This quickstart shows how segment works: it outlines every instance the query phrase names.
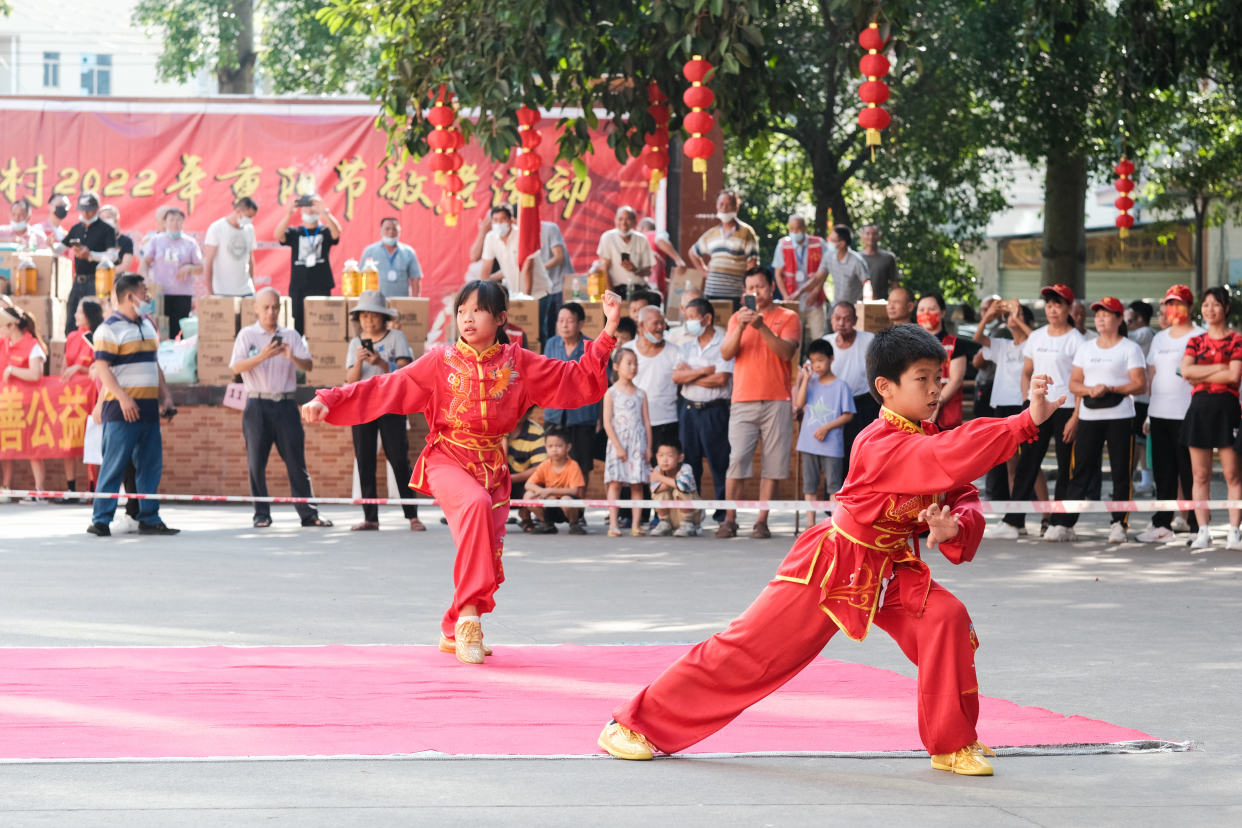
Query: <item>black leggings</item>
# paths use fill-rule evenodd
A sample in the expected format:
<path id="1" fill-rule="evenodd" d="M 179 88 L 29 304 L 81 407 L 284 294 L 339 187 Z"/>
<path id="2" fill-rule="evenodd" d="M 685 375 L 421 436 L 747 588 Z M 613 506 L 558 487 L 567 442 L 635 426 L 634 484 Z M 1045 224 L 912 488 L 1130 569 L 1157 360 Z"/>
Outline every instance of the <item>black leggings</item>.
<path id="1" fill-rule="evenodd" d="M 1152 473 L 1156 489 L 1156 498 L 1163 500 L 1178 500 L 1178 484 L 1180 481 L 1185 499 L 1191 499 L 1193 479 L 1191 462 L 1188 448 L 1180 443 L 1179 435 L 1183 421 L 1150 417 L 1150 428 Z M 1152 522 L 1155 527 L 1171 528 L 1174 512 L 1163 511 L 1153 514 Z M 1193 531 L 1197 531 L 1198 525 L 1192 509 L 1188 521 Z"/>
<path id="2" fill-rule="evenodd" d="M 1072 408 L 1060 408 L 1040 426 L 1038 435 L 1034 443 L 1019 445 L 1019 458 L 1015 473 L 1012 495 L 1013 500 L 1035 501 L 1035 484 L 1051 440 L 1055 439 L 1058 471 L 1054 489 L 1053 500 L 1065 500 L 1068 489 L 1074 443 L 1063 441 L 1062 436 L 1064 427 L 1074 413 Z M 1005 515 L 1004 522 L 1021 529 L 1025 523 L 1025 513 L 1013 513 Z"/>
<path id="3" fill-rule="evenodd" d="M 377 459 L 376 442 L 378 433 L 386 458 L 393 469 L 400 499 L 411 499 L 416 497 L 408 485 L 412 475 L 408 454 L 407 418 L 400 414 L 386 414 L 370 422 L 352 426 L 352 433 L 356 459 L 358 466 L 361 498 L 377 499 Z M 378 523 L 378 506 L 374 504 L 363 504 L 364 520 Z M 405 503 L 402 507 L 406 519 L 417 518 L 417 506 Z"/>
<path id="4" fill-rule="evenodd" d="M 1101 471 L 1104 445 L 1108 445 L 1113 486 L 1112 501 L 1130 501 L 1134 443 L 1132 417 L 1117 419 L 1080 421 L 1072 454 L 1072 462 L 1067 499 L 1072 500 L 1100 499 L 1088 497 L 1093 477 Z M 1079 513 L 1054 513 L 1051 519 L 1052 525 L 1073 527 L 1078 520 Z M 1112 512 L 1112 521 L 1128 525 L 1129 512 Z"/>

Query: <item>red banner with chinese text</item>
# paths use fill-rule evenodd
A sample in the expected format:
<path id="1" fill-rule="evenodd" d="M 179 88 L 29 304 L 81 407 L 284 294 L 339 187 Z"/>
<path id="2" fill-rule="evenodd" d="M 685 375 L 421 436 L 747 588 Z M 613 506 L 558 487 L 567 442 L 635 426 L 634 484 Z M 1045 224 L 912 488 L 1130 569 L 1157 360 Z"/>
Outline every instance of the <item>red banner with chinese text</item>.
<path id="1" fill-rule="evenodd" d="M 87 418 L 95 405 L 96 387 L 87 376 L 76 376 L 66 382 L 57 376 L 43 378 L 39 383 L 19 381 L 0 384 L 0 459 L 47 459 L 82 456 Z"/>
<path id="2" fill-rule="evenodd" d="M 426 162 L 386 163 L 386 135 L 375 126 L 375 107 L 361 103 L 105 100 L 0 98 L 0 195 L 8 202 L 24 197 L 35 205 L 34 220 L 45 219 L 47 199 L 55 192 L 74 198 L 84 189 L 93 189 L 121 211 L 121 229 L 137 241 L 154 227 L 154 212 L 159 205 L 174 203 L 187 213 L 186 231 L 202 242 L 209 224 L 230 212 L 235 198 L 248 195 L 260 203 L 255 225 L 259 245 L 256 284 L 287 290 L 290 266 L 289 249 L 274 246 L 273 229 L 300 193 L 319 192 L 343 228 L 342 243 L 331 255 L 339 289 L 342 264 L 379 239 L 379 221 L 395 214 L 403 221 L 402 240 L 416 249 L 424 272 L 422 295 L 437 299 L 459 288 L 469 263 L 468 250 L 492 205 L 517 202 L 514 167 L 489 161 L 473 143 L 462 149 L 465 209 L 457 227 L 446 227 L 439 204 L 442 192 Z M 596 152 L 584 158 L 589 176 L 577 179 L 569 162 L 555 161 L 557 131 L 554 118 L 540 120 L 543 192 L 540 218 L 560 224 L 575 271 L 584 272 L 594 258 L 600 234 L 612 226 L 616 208 L 627 203 L 646 216 L 652 213 L 645 169 L 637 159 L 619 165 L 601 133 L 595 136 Z"/>

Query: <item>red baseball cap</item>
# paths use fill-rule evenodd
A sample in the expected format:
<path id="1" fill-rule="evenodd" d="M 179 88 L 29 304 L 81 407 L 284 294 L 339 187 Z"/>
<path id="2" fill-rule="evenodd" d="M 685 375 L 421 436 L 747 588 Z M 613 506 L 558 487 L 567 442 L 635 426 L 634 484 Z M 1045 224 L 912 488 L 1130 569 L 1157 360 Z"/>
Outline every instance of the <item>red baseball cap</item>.
<path id="1" fill-rule="evenodd" d="M 1163 301 L 1166 302 L 1172 300 L 1180 301 L 1188 305 L 1193 304 L 1193 295 L 1189 287 L 1184 285 L 1173 285 L 1167 291 Z"/>
<path id="2" fill-rule="evenodd" d="M 1103 297 L 1102 299 L 1091 304 L 1090 309 L 1094 312 L 1100 310 L 1104 310 L 1118 314 L 1124 314 L 1124 307 L 1121 301 L 1115 297 Z"/>
<path id="3" fill-rule="evenodd" d="M 1043 287 L 1040 292 L 1042 297 L 1046 299 L 1051 295 L 1055 295 L 1063 299 L 1068 303 L 1072 303 L 1075 298 L 1073 291 L 1069 286 L 1062 284 L 1054 284 L 1056 285 Z"/>

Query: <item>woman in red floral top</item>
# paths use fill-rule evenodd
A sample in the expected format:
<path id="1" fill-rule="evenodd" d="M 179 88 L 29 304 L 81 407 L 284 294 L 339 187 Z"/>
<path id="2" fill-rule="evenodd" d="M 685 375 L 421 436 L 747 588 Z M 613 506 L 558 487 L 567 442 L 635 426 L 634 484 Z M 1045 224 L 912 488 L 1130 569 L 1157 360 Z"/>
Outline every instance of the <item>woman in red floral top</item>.
<path id="1" fill-rule="evenodd" d="M 1193 500 L 1209 500 L 1213 450 L 1219 453 L 1230 500 L 1242 500 L 1242 476 L 1238 465 L 1236 440 L 1242 413 L 1239 402 L 1239 380 L 1242 375 L 1242 336 L 1229 330 L 1226 324 L 1230 303 L 1229 290 L 1223 287 L 1213 287 L 1206 291 L 1201 302 L 1201 310 L 1207 333 L 1190 338 L 1182 361 L 1181 374 L 1194 388 L 1191 403 L 1182 424 L 1180 441 L 1189 448 L 1193 475 Z M 1242 510 L 1230 509 L 1227 549 L 1242 549 Z M 1190 544 L 1194 548 L 1210 548 L 1209 509 L 1195 508 L 1200 530 Z"/>

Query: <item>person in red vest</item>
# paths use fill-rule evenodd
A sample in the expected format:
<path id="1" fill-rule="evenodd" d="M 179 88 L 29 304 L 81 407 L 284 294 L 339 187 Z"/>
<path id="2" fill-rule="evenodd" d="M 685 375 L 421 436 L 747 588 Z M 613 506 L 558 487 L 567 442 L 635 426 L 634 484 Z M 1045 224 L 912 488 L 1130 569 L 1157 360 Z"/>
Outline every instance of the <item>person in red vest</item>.
<path id="1" fill-rule="evenodd" d="M 814 340 L 824 336 L 826 329 L 826 298 L 823 288 L 828 272 L 824 264 L 825 239 L 808 234 L 806 219 L 797 213 L 790 215 L 788 222 L 789 234 L 779 240 L 772 264 L 777 282 L 786 300 L 799 301 L 799 312 L 803 314 L 810 339 Z"/>
<path id="2" fill-rule="evenodd" d="M 967 365 L 980 348 L 971 340 L 959 338 L 947 332 L 943 324 L 946 308 L 943 297 L 937 294 L 929 294 L 920 297 L 916 310 L 916 320 L 921 327 L 937 337 L 947 354 L 942 370 L 944 384 L 938 408 L 929 419 L 942 430 L 951 430 L 963 424 L 962 406 L 962 395 Z"/>
<path id="3" fill-rule="evenodd" d="M 44 366 L 47 356 L 42 342 L 39 338 L 35 321 L 31 315 L 20 309 L 7 305 L 0 309 L 0 340 L 5 341 L 5 359 L 0 371 L 0 386 L 36 383 L 42 379 Z M 43 459 L 29 458 L 36 491 L 43 490 L 45 478 Z M 4 460 L 2 464 L 3 490 L 11 489 L 13 469 L 12 460 Z M 38 499 L 29 499 L 22 502 L 43 502 Z"/>

